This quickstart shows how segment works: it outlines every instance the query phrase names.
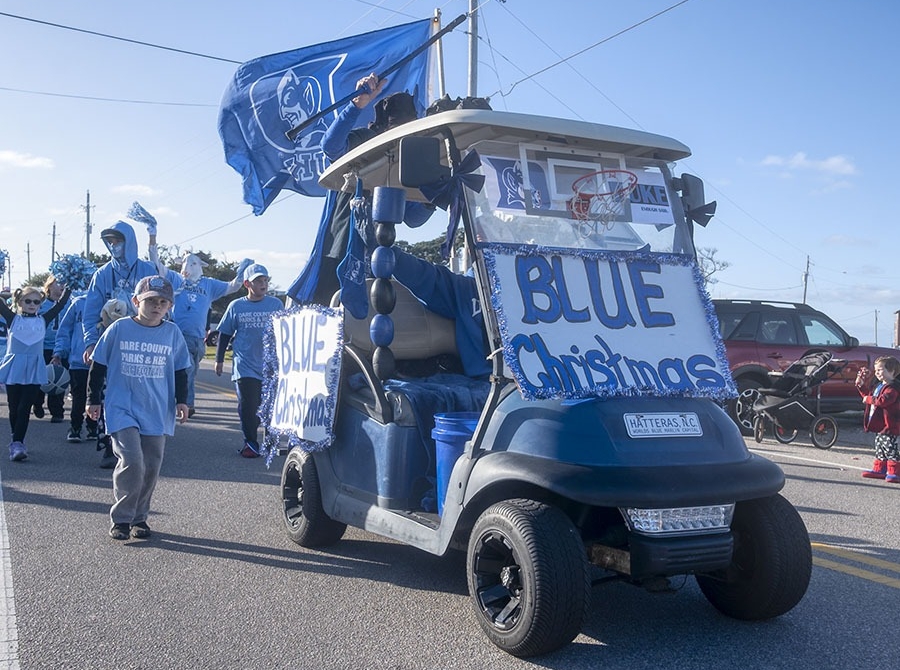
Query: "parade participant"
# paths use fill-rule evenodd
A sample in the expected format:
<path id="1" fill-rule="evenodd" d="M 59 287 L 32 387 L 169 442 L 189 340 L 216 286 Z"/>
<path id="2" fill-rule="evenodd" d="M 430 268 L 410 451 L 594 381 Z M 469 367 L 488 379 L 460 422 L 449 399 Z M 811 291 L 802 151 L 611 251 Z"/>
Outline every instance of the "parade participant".
<path id="1" fill-rule="evenodd" d="M 84 340 L 82 326 L 85 296 L 81 295 L 74 298 L 61 319 L 51 360 L 53 364 L 68 366 L 70 377 L 71 408 L 70 415 L 70 427 L 66 438 L 69 443 L 82 443 L 82 431 L 85 421 L 85 414 L 87 395 L 87 380 L 89 366 L 83 362 Z M 97 439 L 97 422 L 87 417 L 87 439 Z"/>
<path id="2" fill-rule="evenodd" d="M 101 312 L 105 304 L 112 299 L 122 300 L 128 307 L 130 316 L 134 314 L 131 298 L 135 287 L 142 278 L 158 274 L 158 269 L 154 263 L 139 258 L 137 240 L 132 226 L 123 221 L 118 221 L 112 226 L 101 231 L 101 238 L 110 253 L 111 260 L 98 269 L 91 281 L 85 301 L 83 323 L 85 350 L 83 359 L 86 364 L 90 364 L 90 355 L 100 336 L 98 325 L 101 321 Z M 177 273 L 169 269 L 165 275 L 170 283 L 177 281 Z M 155 225 L 151 234 L 156 235 Z"/>
<path id="3" fill-rule="evenodd" d="M 192 358 L 193 366 L 189 372 L 187 401 L 190 416 L 195 415 L 195 378 L 201 362 L 206 353 L 206 344 L 205 340 L 208 315 L 212 304 L 215 300 L 239 290 L 243 286 L 243 271 L 253 263 L 253 259 L 244 259 L 238 266 L 236 276 L 229 282 L 203 276 L 203 269 L 209 265 L 194 253 L 188 253 L 182 258 L 179 281 L 172 283 L 175 290 L 175 300 L 172 312 L 172 318 L 182 331 Z M 159 266 L 160 274 L 167 269 L 163 266 Z"/>
<path id="4" fill-rule="evenodd" d="M 215 359 L 215 372 L 218 377 L 222 375 L 225 355 L 228 345 L 232 343 L 232 379 L 235 383 L 238 401 L 238 410 L 244 441 L 239 453 L 246 458 L 254 458 L 260 455 L 258 436 L 260 420 L 257 414 L 261 403 L 264 355 L 264 334 L 271 321 L 272 313 L 284 309 L 283 303 L 277 298 L 267 295 L 270 278 L 267 269 L 258 263 L 247 268 L 243 284 L 247 291 L 247 296 L 235 300 L 229 304 L 219 325 L 219 336 Z"/>
<path id="5" fill-rule="evenodd" d="M 45 298 L 38 313 L 43 314 L 53 307 L 58 301 L 63 292 L 62 286 L 54 275 L 50 273 L 43 286 L 43 291 Z M 64 421 L 64 403 L 65 393 L 52 393 L 46 395 L 47 407 L 51 416 L 51 423 L 60 423 Z M 53 356 L 53 351 L 60 322 L 59 316 L 47 323 L 43 352 L 45 363 L 50 363 Z M 33 408 L 35 418 L 43 418 L 45 414 L 43 406 L 45 396 L 44 392 L 39 389 Z"/>
<path id="6" fill-rule="evenodd" d="M 38 313 L 45 296 L 40 289 L 32 286 L 16 289 L 13 296 L 14 312 L 4 301 L 0 301 L 0 314 L 6 322 L 8 330 L 8 349 L 0 364 L 0 384 L 6 384 L 6 389 L 12 435 L 9 451 L 10 461 L 21 461 L 29 457 L 24 442 L 33 406 L 41 385 L 47 382 L 47 369 L 43 354 L 43 345 L 47 324 L 54 319 L 65 306 L 69 298 L 70 290 L 64 290 L 56 304 L 43 314 Z"/>
<path id="7" fill-rule="evenodd" d="M 340 288 L 339 265 L 347 255 L 350 236 L 350 207 L 355 194 L 331 191 L 327 195 L 321 223 L 309 262 L 288 292 L 300 303 L 311 302 L 328 306 L 333 294 Z M 369 91 L 354 98 L 342 110 L 323 135 L 322 150 L 331 164 L 349 151 L 382 132 L 418 118 L 412 95 L 405 92 L 394 93 L 376 103 L 374 120 L 366 127 L 355 127 L 362 111 L 381 94 L 388 81 L 373 73 L 357 81 L 357 90 L 364 88 Z M 405 208 L 404 221 L 411 227 L 421 226 L 436 209 L 427 203 L 407 202 Z"/>
<path id="8" fill-rule="evenodd" d="M 175 324 L 164 320 L 174 301 L 172 285 L 166 278 L 153 275 L 138 280 L 132 300 L 137 315 L 117 320 L 103 332 L 92 352 L 93 360 L 89 374 L 89 401 L 88 416 L 96 422 L 100 417 L 102 396 L 104 416 L 118 462 L 113 473 L 113 489 L 115 501 L 110 510 L 111 525 L 108 534 L 115 540 L 148 537 L 151 533 L 147 520 L 164 453 L 166 436 L 174 434 L 175 422 L 184 423 L 188 418 L 188 407 L 186 403 L 187 375 L 191 362 L 183 336 Z"/>
<path id="9" fill-rule="evenodd" d="M 873 468 L 862 473 L 863 478 L 883 479 L 890 483 L 900 483 L 900 450 L 897 443 L 897 437 L 900 433 L 900 362 L 892 356 L 881 356 L 874 361 L 874 376 L 878 383 L 871 379 L 869 368 L 861 368 L 857 376 L 856 385 L 865 406 L 864 421 L 864 430 L 875 434 L 875 457 Z"/>

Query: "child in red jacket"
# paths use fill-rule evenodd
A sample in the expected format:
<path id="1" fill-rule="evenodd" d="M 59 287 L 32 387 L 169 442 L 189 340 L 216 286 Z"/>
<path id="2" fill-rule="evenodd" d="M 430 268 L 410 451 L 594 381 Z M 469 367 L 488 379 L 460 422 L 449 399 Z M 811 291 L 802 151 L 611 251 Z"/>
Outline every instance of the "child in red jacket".
<path id="1" fill-rule="evenodd" d="M 873 468 L 862 473 L 862 477 L 880 479 L 893 483 L 900 483 L 900 450 L 898 450 L 897 437 L 900 432 L 900 378 L 900 361 L 891 356 L 883 356 L 874 361 L 874 377 L 879 381 L 878 385 L 871 379 L 867 368 L 861 368 L 856 379 L 856 385 L 865 405 L 864 431 L 875 433 L 875 457 Z"/>

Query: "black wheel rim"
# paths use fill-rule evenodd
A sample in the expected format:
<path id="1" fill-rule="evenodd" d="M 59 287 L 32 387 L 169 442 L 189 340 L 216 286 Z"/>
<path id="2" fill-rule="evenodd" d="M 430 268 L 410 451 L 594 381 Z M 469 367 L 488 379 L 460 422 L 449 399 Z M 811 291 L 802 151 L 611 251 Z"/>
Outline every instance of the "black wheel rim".
<path id="1" fill-rule="evenodd" d="M 498 630 L 507 631 L 513 628 L 521 619 L 523 589 L 519 565 L 511 544 L 506 536 L 496 530 L 484 534 L 479 540 L 474 552 L 473 570 L 475 598 L 483 616 Z"/>
<path id="2" fill-rule="evenodd" d="M 303 505 L 302 501 L 303 491 L 302 478 L 298 464 L 291 463 L 286 468 L 283 475 L 282 492 L 282 496 L 285 521 L 292 527 L 296 527 L 299 522 L 302 515 Z"/>

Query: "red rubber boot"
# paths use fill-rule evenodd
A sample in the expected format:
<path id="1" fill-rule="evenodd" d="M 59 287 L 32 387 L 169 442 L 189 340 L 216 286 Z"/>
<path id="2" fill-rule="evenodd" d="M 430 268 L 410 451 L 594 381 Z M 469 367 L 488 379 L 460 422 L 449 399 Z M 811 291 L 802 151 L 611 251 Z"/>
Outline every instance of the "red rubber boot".
<path id="1" fill-rule="evenodd" d="M 888 461 L 875 459 L 871 470 L 863 471 L 861 476 L 865 478 L 880 479 L 885 479 L 887 471 Z M 896 475 L 896 461 L 895 464 L 895 477 Z"/>
<path id="2" fill-rule="evenodd" d="M 887 460 L 885 481 L 891 483 L 900 484 L 900 462 L 892 460 Z"/>

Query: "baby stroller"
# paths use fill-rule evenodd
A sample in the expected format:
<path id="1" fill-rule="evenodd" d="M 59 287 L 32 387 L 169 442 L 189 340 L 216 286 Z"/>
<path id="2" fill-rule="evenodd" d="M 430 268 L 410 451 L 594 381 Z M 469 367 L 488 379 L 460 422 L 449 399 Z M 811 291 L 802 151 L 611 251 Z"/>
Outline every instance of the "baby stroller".
<path id="1" fill-rule="evenodd" d="M 837 441 L 838 425 L 832 417 L 819 413 L 821 384 L 838 373 L 846 365 L 846 361 L 834 359 L 831 352 L 813 349 L 809 351 L 783 371 L 769 373 L 771 388 L 759 388 L 759 395 L 752 405 L 755 442 L 761 442 L 768 424 L 772 423 L 774 435 L 777 441 L 787 444 L 795 439 L 800 429 L 808 429 L 814 445 L 821 449 L 829 449 Z"/>

